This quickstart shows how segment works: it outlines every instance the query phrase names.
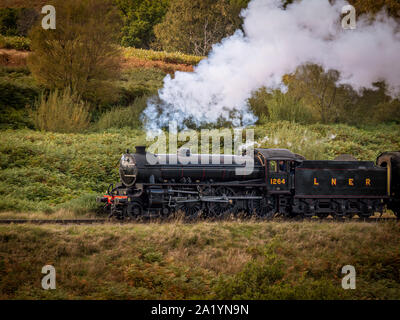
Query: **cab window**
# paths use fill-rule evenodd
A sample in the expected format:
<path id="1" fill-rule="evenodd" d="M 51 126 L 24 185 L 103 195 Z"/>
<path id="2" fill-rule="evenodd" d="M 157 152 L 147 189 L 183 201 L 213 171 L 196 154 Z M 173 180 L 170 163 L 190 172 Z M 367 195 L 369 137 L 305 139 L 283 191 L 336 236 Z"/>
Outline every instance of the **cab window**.
<path id="1" fill-rule="evenodd" d="M 273 172 L 277 172 L 277 167 L 278 169 L 277 162 L 278 161 L 269 161 L 269 168 L 268 168 L 270 173 Z"/>
<path id="2" fill-rule="evenodd" d="M 287 162 L 285 161 L 281 160 L 279 161 L 278 162 L 278 171 L 281 172 L 287 172 Z"/>

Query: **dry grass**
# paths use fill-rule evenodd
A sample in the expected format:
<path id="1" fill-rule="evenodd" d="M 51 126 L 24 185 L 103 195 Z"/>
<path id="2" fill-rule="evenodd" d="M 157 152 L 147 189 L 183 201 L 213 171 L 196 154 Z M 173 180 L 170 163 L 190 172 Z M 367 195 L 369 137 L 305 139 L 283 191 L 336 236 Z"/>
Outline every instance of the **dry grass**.
<path id="1" fill-rule="evenodd" d="M 32 111 L 32 117 L 35 124 L 38 129 L 47 131 L 67 133 L 75 132 L 73 133 L 81 132 L 89 126 L 90 120 L 89 106 L 85 102 L 81 101 L 79 96 L 72 91 L 69 87 L 61 91 L 56 90 L 48 95 L 48 97 L 42 96 L 38 103 L 37 110 Z"/>
<path id="2" fill-rule="evenodd" d="M 196 65 L 202 60 L 206 58 L 203 56 L 188 55 L 180 52 L 172 52 L 149 50 L 141 49 L 130 47 L 126 48 L 123 48 L 123 52 L 125 57 L 133 57 L 138 58 L 143 60 L 156 61 L 162 61 L 168 63 L 190 65 Z"/>
<path id="3" fill-rule="evenodd" d="M 23 51 L 19 51 L 12 49 L 0 49 L 0 65 L 5 66 L 14 66 L 12 67 L 20 66 L 24 66 L 27 64 L 26 62 L 29 52 Z"/>
<path id="4" fill-rule="evenodd" d="M 141 59 L 136 57 L 129 57 L 123 58 L 122 65 L 122 69 L 145 68 L 156 68 L 161 70 L 167 73 L 173 73 L 176 71 L 193 72 L 193 66 L 189 65 L 182 64 L 170 63 L 162 61 L 157 61 Z"/>
<path id="5" fill-rule="evenodd" d="M 173 74 L 175 71 L 192 72 L 193 70 L 193 66 L 189 64 L 170 62 L 159 60 L 147 59 L 144 57 L 127 56 L 122 58 L 121 67 L 125 70 L 133 69 L 138 68 L 154 68 L 159 69 L 167 73 Z M 7 66 L 23 66 L 27 65 L 27 58 L 30 52 L 26 51 L 22 51 L 11 49 L 0 49 L 0 65 Z"/>
<path id="6" fill-rule="evenodd" d="M 30 220 L 41 219 L 47 219 L 51 220 L 62 219 L 77 219 L 96 218 L 100 218 L 93 212 L 88 212 L 83 214 L 79 214 L 73 210 L 64 209 L 60 209 L 54 212 L 17 212 L 19 213 L 7 211 L 0 212 L 0 219 L 26 219 Z"/>
<path id="7" fill-rule="evenodd" d="M 0 4 L 0 8 L 8 8 L 6 7 L 15 8 L 33 8 L 40 9 L 45 5 L 49 3 L 49 1 L 45 0 L 1 0 Z"/>
<path id="8" fill-rule="evenodd" d="M 400 252 L 400 225 L 395 223 L 273 222 L 229 222 L 185 224 L 178 222 L 119 225 L 69 226 L 46 225 L 42 226 L 26 225 L 0 226 L 0 299 L 53 299 L 57 298 L 70 299 L 76 298 L 95 299 L 159 299 L 232 298 L 234 290 L 237 298 L 278 298 L 375 299 L 400 299 Z M 268 287 L 275 290 L 266 294 L 265 287 L 247 281 L 242 277 L 263 275 L 258 271 L 276 267 L 283 276 L 277 281 L 271 282 Z M 46 264 L 53 264 L 57 271 L 57 289 L 53 291 L 42 290 L 40 286 L 41 267 Z M 341 287 L 341 267 L 348 264 L 354 265 L 357 271 L 357 289 L 344 291 Z"/>

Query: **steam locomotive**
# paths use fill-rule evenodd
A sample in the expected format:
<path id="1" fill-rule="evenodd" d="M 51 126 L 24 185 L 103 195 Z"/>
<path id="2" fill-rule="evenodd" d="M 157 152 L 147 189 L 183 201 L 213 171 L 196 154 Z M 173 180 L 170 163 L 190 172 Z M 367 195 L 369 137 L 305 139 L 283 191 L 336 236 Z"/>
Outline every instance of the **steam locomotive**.
<path id="1" fill-rule="evenodd" d="M 110 185 L 108 192 L 97 200 L 106 204 L 110 211 L 110 216 L 119 219 L 135 219 L 141 217 L 168 217 L 177 212 L 183 213 L 186 219 L 190 220 L 202 217 L 215 219 L 238 215 L 271 218 L 277 215 L 288 217 L 323 217 L 332 216 L 338 218 L 358 216 L 366 219 L 378 212 L 382 213 L 385 208 L 393 211 L 397 217 L 400 212 L 400 152 L 385 152 L 378 157 L 376 163 L 368 161 L 308 161 L 302 156 L 285 149 L 254 149 L 253 153 L 244 155 L 252 160 L 252 170 L 247 170 L 243 156 L 229 155 L 194 154 L 188 149 L 179 150 L 179 154 L 155 154 L 147 152 L 144 146 L 138 146 L 134 154 L 128 152 L 121 157 L 119 167 L 120 181 L 116 186 Z"/>

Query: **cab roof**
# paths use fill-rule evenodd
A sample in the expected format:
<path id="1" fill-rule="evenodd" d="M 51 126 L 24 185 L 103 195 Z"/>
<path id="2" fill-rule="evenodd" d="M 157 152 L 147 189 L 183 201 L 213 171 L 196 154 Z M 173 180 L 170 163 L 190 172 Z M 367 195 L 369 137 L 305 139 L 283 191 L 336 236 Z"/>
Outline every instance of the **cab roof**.
<path id="1" fill-rule="evenodd" d="M 287 149 L 256 149 L 254 150 L 262 155 L 263 155 L 266 160 L 287 160 L 302 161 L 306 159 L 303 156 L 296 154 Z"/>

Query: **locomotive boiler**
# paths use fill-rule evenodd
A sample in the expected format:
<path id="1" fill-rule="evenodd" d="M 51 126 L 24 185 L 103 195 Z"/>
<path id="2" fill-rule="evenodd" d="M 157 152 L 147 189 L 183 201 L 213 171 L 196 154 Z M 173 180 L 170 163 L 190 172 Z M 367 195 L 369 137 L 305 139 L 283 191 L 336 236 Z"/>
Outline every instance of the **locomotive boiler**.
<path id="1" fill-rule="evenodd" d="M 189 220 L 200 218 L 222 218 L 228 216 L 253 216 L 261 218 L 271 218 L 278 214 L 287 217 L 325 217 L 330 216 L 343 218 L 357 216 L 367 218 L 388 208 L 398 215 L 400 211 L 400 152 L 387 152 L 380 155 L 375 163 L 368 161 L 310 161 L 301 156 L 285 149 L 255 149 L 251 155 L 247 153 L 242 156 L 230 155 L 193 154 L 188 149 L 182 149 L 176 154 L 153 154 L 146 151 L 145 147 L 139 146 L 134 154 L 128 152 L 121 157 L 119 168 L 120 181 L 115 187 L 111 185 L 106 195 L 97 200 L 105 203 L 110 211 L 110 216 L 120 219 L 133 219 L 141 217 L 168 217 L 179 211 Z"/>

